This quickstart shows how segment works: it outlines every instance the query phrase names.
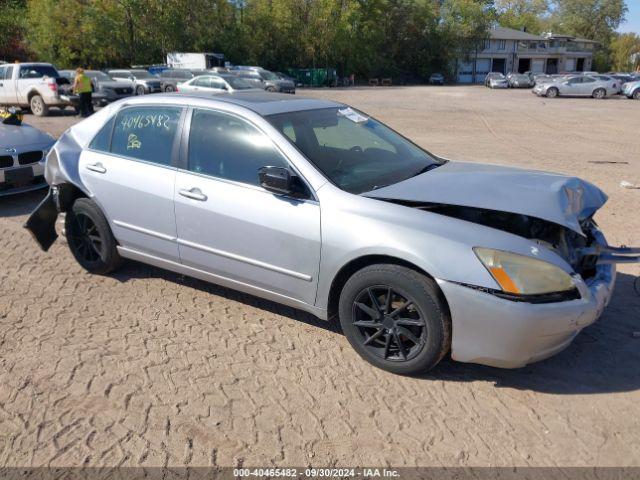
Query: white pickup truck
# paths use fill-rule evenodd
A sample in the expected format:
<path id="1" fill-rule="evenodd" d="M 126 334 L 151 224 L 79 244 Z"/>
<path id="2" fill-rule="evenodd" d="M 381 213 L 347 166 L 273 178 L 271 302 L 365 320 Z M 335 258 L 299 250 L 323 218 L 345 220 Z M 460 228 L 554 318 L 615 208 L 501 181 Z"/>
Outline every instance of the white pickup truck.
<path id="1" fill-rule="evenodd" d="M 0 105 L 25 107 L 30 109 L 35 116 L 47 116 L 50 107 L 64 108 L 71 105 L 68 94 L 70 90 L 70 82 L 66 79 L 61 77 L 53 65 L 46 63 L 16 63 L 0 65 Z"/>

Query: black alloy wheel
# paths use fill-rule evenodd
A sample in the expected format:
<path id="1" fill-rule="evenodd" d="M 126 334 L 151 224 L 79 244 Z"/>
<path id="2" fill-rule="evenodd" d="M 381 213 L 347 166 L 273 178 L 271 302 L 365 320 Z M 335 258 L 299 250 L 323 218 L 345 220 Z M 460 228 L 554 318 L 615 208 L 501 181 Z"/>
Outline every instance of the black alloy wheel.
<path id="1" fill-rule="evenodd" d="M 359 270 L 350 277 L 342 288 L 338 304 L 338 313 L 343 332 L 351 345 L 361 357 L 377 367 L 397 374 L 410 375 L 423 373 L 434 367 L 451 348 L 451 322 L 447 304 L 436 282 L 431 278 L 415 270 L 396 264 L 373 264 Z"/>
<path id="2" fill-rule="evenodd" d="M 104 242 L 95 224 L 91 218 L 84 213 L 74 214 L 73 219 L 70 223 L 71 228 L 66 231 L 69 244 L 72 249 L 87 263 L 93 263 L 97 261 L 101 258 L 104 245 Z"/>
<path id="3" fill-rule="evenodd" d="M 363 346 L 375 355 L 385 360 L 394 361 L 404 361 L 414 359 L 426 343 L 427 332 L 426 323 L 412 300 L 401 294 L 388 285 L 377 285 L 363 289 L 353 303 L 353 324 L 359 330 Z"/>
<path id="4" fill-rule="evenodd" d="M 123 263 L 117 249 L 117 242 L 112 233 L 107 220 L 97 204 L 88 198 L 78 198 L 66 214 L 65 223 L 65 229 L 68 245 L 74 257 L 85 270 L 97 274 L 104 274 L 114 271 Z"/>

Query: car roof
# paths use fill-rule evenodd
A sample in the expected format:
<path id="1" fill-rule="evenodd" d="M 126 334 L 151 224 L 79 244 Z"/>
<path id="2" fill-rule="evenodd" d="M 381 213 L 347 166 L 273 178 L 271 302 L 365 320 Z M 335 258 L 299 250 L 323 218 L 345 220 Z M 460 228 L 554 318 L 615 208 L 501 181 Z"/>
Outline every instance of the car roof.
<path id="1" fill-rule="evenodd" d="M 255 90 L 251 91 L 228 93 L 192 92 L 171 93 L 137 97 L 131 101 L 133 103 L 156 103 L 157 101 L 171 103 L 175 102 L 186 105 L 191 105 L 190 100 L 198 100 L 197 104 L 209 103 L 213 106 L 217 103 L 222 102 L 237 105 L 248 109 L 262 116 L 272 115 L 282 113 L 329 108 L 344 107 L 344 104 L 328 100 L 309 98 Z"/>

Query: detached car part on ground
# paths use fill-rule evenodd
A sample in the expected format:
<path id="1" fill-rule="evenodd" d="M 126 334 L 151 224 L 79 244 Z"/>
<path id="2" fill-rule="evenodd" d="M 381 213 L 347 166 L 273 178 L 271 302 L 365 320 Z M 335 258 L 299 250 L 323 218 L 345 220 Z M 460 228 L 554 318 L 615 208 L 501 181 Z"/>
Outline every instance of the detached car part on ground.
<path id="1" fill-rule="evenodd" d="M 11 121 L 19 124 L 5 124 L 0 122 L 0 197 L 11 194 L 15 194 L 42 188 L 47 186 L 44 176 L 44 157 L 56 141 L 53 137 L 31 126 Z M 9 117 L 0 116 L 4 119 Z"/>
<path id="2" fill-rule="evenodd" d="M 594 185 L 574 177 L 496 166 L 442 160 L 426 152 L 381 123 L 341 103 L 258 92 L 231 93 L 142 96 L 110 105 L 63 133 L 47 158 L 46 178 L 52 190 L 25 224 L 45 251 L 56 240 L 55 223 L 59 212 L 66 212 L 66 235 L 72 254 L 87 271 L 103 275 L 117 268 L 126 257 L 303 309 L 327 320 L 338 316 L 347 339 L 361 356 L 378 367 L 397 373 L 412 374 L 433 368 L 449 350 L 454 360 L 504 367 L 519 367 L 550 356 L 568 346 L 578 333 L 598 318 L 612 296 L 616 262 L 637 262 L 640 249 L 612 249 L 592 218 L 608 197 Z"/>

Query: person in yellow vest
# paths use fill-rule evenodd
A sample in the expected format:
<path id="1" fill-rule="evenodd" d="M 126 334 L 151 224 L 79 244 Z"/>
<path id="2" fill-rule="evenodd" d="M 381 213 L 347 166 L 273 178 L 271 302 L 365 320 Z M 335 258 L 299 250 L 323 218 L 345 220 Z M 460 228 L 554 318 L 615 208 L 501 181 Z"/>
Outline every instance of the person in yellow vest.
<path id="1" fill-rule="evenodd" d="M 79 94 L 79 108 L 80 114 L 84 119 L 93 113 L 92 96 L 92 87 L 91 80 L 84 72 L 84 68 L 77 68 L 76 74 L 72 88 L 74 93 Z"/>

